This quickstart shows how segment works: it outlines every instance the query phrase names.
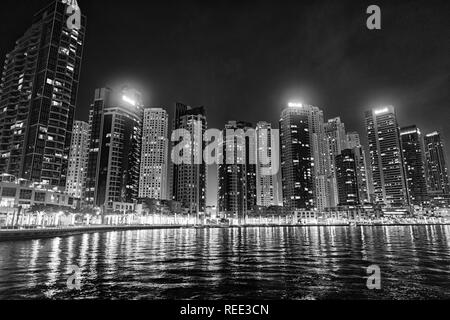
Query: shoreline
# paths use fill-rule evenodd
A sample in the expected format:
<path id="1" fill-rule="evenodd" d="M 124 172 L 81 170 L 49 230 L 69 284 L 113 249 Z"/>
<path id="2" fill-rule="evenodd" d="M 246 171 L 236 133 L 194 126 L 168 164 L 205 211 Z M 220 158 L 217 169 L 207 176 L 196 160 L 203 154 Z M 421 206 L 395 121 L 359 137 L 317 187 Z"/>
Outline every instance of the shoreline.
<path id="1" fill-rule="evenodd" d="M 259 228 L 302 228 L 325 227 L 382 227 L 415 226 L 441 226 L 450 225 L 450 222 L 446 223 L 396 223 L 390 224 L 386 223 L 362 224 L 351 225 L 350 223 L 332 224 L 300 224 L 296 225 L 288 224 L 253 225 L 231 226 L 223 226 L 215 225 L 207 226 L 185 225 L 134 225 L 112 226 L 75 227 L 40 229 L 0 230 L 0 242 L 8 242 L 32 240 L 44 239 L 62 237 L 67 237 L 76 235 L 98 233 L 118 232 L 123 231 L 156 230 L 191 229 L 236 229 Z"/>

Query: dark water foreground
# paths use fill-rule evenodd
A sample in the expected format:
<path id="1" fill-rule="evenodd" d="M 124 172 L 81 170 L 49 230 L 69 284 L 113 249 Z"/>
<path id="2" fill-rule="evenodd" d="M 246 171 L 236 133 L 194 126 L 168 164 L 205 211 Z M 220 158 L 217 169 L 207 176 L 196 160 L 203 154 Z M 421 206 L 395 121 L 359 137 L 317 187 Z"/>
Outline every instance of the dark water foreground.
<path id="1" fill-rule="evenodd" d="M 189 229 L 128 231 L 79 235 L 63 238 L 9 242 L 0 243 L 0 299 L 93 299 L 276 299 L 450 299 L 450 226 L 392 226 L 388 227 L 321 227 L 303 228 L 289 227 L 230 229 Z M 378 265 L 381 269 L 381 291 L 371 291 L 366 288 L 367 268 L 372 265 Z M 81 273 L 81 291 L 71 290 L 66 286 L 73 264 L 79 266 Z"/>

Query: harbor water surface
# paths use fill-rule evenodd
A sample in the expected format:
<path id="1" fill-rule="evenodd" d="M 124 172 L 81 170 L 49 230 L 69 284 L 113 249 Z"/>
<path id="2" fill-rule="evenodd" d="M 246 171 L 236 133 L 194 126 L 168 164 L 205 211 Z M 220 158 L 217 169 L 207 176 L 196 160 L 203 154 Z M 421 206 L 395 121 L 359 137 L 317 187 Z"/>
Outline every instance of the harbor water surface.
<path id="1" fill-rule="evenodd" d="M 281 299 L 298 300 L 309 299 L 450 299 L 450 226 L 387 226 L 383 227 L 272 227 L 268 228 L 147 230 L 98 233 L 50 239 L 7 242 L 0 243 L 0 299 L 213 299 Z M 379 266 L 381 273 L 381 290 L 368 290 L 367 285 L 367 268 L 373 265 Z M 80 290 L 72 290 L 67 285 L 69 277 L 74 276 L 73 266 L 79 266 Z"/>

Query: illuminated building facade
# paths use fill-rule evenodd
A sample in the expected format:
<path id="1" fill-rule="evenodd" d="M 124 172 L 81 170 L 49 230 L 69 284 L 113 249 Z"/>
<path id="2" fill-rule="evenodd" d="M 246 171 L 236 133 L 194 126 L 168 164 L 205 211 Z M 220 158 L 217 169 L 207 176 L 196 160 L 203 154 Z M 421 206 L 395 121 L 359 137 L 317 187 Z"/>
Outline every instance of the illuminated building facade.
<path id="1" fill-rule="evenodd" d="M 10 212 L 11 210 L 15 211 L 19 208 L 24 209 L 29 209 L 36 205 L 37 206 L 47 206 L 73 208 L 78 207 L 79 203 L 78 199 L 62 191 L 57 187 L 52 188 L 47 185 L 43 185 L 22 179 L 17 179 L 13 176 L 5 174 L 0 175 L 0 214 Z"/>
<path id="2" fill-rule="evenodd" d="M 283 197 L 285 205 L 291 208 L 306 209 L 310 209 L 314 208 L 320 210 L 330 207 L 328 178 L 330 170 L 329 152 L 328 143 L 324 129 L 323 111 L 314 106 L 297 103 L 289 103 L 287 108 L 282 113 L 280 124 L 281 146 L 283 181 Z M 312 194 L 312 199 L 309 199 L 309 194 Z M 309 184 L 311 179 L 312 185 Z M 285 154 L 285 150 L 289 151 Z"/>
<path id="3" fill-rule="evenodd" d="M 358 132 L 349 132 L 346 134 L 347 140 L 347 148 L 349 149 L 353 149 L 362 145 L 361 142 L 360 136 Z"/>
<path id="4" fill-rule="evenodd" d="M 355 155 L 354 151 L 350 149 L 345 149 L 347 150 L 342 150 L 340 154 L 336 156 L 335 161 L 339 200 L 339 206 L 355 206 L 360 204 L 358 178 L 357 168 Z"/>
<path id="5" fill-rule="evenodd" d="M 303 111 L 301 105 L 297 106 L 291 105 L 282 112 L 280 122 L 281 161 L 283 200 L 283 204 L 287 209 L 292 210 L 312 209 L 314 205 L 313 151 L 311 145 L 311 136 L 308 114 Z"/>
<path id="6" fill-rule="evenodd" d="M 328 179 L 327 184 L 328 182 L 329 198 L 329 207 L 335 207 L 339 204 L 338 189 L 336 173 L 336 163 L 335 165 L 336 157 L 339 155 L 347 148 L 347 137 L 345 128 L 345 124 L 343 123 L 339 117 L 332 119 L 328 120 L 328 122 L 324 124 L 324 129 L 327 140 L 328 151 L 329 161 Z"/>
<path id="7" fill-rule="evenodd" d="M 203 151 L 206 146 L 206 142 L 202 139 L 207 128 L 207 123 L 205 109 L 204 107 L 193 108 L 178 102 L 175 107 L 175 117 L 173 125 L 173 130 L 186 130 L 191 137 L 190 154 L 192 160 L 190 163 L 178 164 L 173 164 L 171 173 L 172 189 L 172 199 L 179 202 L 187 209 L 189 213 L 194 214 L 204 213 L 206 209 L 207 167 L 203 155 Z M 178 144 L 174 142 L 173 146 Z"/>
<path id="8" fill-rule="evenodd" d="M 372 190 L 371 185 L 370 174 L 370 170 L 365 151 L 362 146 L 358 146 L 351 149 L 353 152 L 355 159 L 358 188 L 359 200 L 361 204 L 370 203 L 372 202 L 371 191 Z"/>
<path id="9" fill-rule="evenodd" d="M 168 133 L 169 115 L 163 108 L 145 108 L 143 119 L 142 142 L 141 165 L 140 171 L 139 194 L 139 198 L 146 198 L 158 200 L 167 200 L 168 160 L 168 150 L 169 146 Z"/>
<path id="10" fill-rule="evenodd" d="M 236 121 L 230 121 L 225 125 L 224 136 L 224 141 L 221 146 L 221 154 L 224 160 L 218 167 L 218 180 L 219 185 L 218 192 L 218 212 L 233 218 L 243 218 L 251 211 L 255 208 L 257 200 L 256 189 L 256 136 L 255 131 L 251 123 Z"/>
<path id="11" fill-rule="evenodd" d="M 88 159 L 90 139 L 90 127 L 88 123 L 81 121 L 75 121 L 73 128 L 73 132 L 69 159 L 68 176 L 66 186 L 66 192 L 75 198 L 82 199 L 84 195 L 87 172 Z"/>
<path id="12" fill-rule="evenodd" d="M 391 207 L 400 207 L 409 205 L 406 182 L 404 175 L 402 151 L 400 139 L 399 129 L 394 107 L 388 106 L 366 112 L 365 117 L 369 147 L 370 157 L 373 179 L 375 202 L 380 204 L 384 204 Z"/>
<path id="13" fill-rule="evenodd" d="M 139 187 L 139 177 L 141 154 L 143 104 L 140 93 L 133 89 L 125 88 L 119 92 L 100 89 L 96 91 L 96 96 L 91 113 L 91 146 L 90 150 L 88 174 L 93 176 L 89 176 L 89 189 L 94 185 L 94 205 L 112 211 L 114 203 L 131 203 L 137 200 Z M 96 170 L 91 167 L 94 163 L 98 164 Z M 102 94 L 110 95 L 107 100 Z M 98 144 L 98 150 L 92 143 Z M 105 105 L 106 100 L 111 104 Z M 93 119 L 95 114 L 98 119 Z"/>
<path id="14" fill-rule="evenodd" d="M 432 132 L 434 133 L 427 134 L 424 139 L 424 143 L 427 167 L 427 172 L 428 188 L 431 196 L 440 195 L 450 196 L 450 187 L 448 166 L 446 161 L 444 144 L 441 138 L 441 134 L 438 132 Z"/>
<path id="15" fill-rule="evenodd" d="M 370 165 L 364 148 L 361 143 L 361 139 L 359 133 L 355 132 L 349 132 L 346 134 L 347 138 L 347 149 L 353 150 L 355 157 L 357 172 L 359 197 L 361 204 L 368 203 L 372 203 L 372 196 L 373 192 Z"/>
<path id="16" fill-rule="evenodd" d="M 408 189 L 408 193 L 411 205 L 423 205 L 427 200 L 427 186 L 426 182 L 424 156 L 422 142 L 422 136 L 420 130 L 415 126 L 411 126 L 407 127 L 401 128 L 400 133 L 401 139 L 405 173 Z"/>
<path id="17" fill-rule="evenodd" d="M 275 138 L 279 140 L 279 136 L 275 137 L 271 124 L 266 122 L 259 122 L 256 127 L 256 139 L 257 161 L 256 176 L 257 204 L 258 206 L 267 207 L 276 206 L 280 205 L 281 196 L 280 193 L 280 172 L 273 172 L 276 167 L 272 161 L 273 157 L 279 157 L 279 148 L 278 141 L 274 141 Z M 264 174 L 266 170 L 270 170 L 273 174 L 270 175 Z M 262 155 L 267 156 L 270 161 L 262 159 Z M 278 143 L 275 147 L 274 143 Z"/>
<path id="18" fill-rule="evenodd" d="M 84 204 L 91 206 L 95 205 L 97 186 L 97 181 L 99 165 L 99 157 L 101 134 L 103 127 L 103 117 L 104 111 L 111 103 L 112 90 L 108 88 L 100 88 L 95 90 L 94 100 L 90 107 L 89 119 L 90 133 L 90 138 L 88 154 L 87 174 L 86 179 L 84 197 Z"/>
<path id="19" fill-rule="evenodd" d="M 64 189 L 66 185 L 69 154 L 75 110 L 76 106 L 85 33 L 86 17 L 81 15 L 80 28 L 69 29 L 66 22 L 68 18 L 66 11 L 67 6 L 60 1 L 54 1 L 34 15 L 32 26 L 17 40 L 15 48 L 7 54 L 2 75 L 0 89 L 0 173 L 8 173 L 16 177 Z"/>

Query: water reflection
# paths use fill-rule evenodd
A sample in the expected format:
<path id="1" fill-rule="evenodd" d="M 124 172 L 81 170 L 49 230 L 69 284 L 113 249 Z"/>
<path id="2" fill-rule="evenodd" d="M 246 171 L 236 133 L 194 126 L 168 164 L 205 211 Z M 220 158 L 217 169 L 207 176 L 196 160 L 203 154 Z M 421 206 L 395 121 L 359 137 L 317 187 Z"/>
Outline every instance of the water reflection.
<path id="1" fill-rule="evenodd" d="M 91 298 L 114 299 L 239 299 L 243 298 L 284 299 L 422 299 L 430 298 L 448 299 L 450 295 L 450 226 L 418 226 L 414 227 L 369 227 L 347 228 L 339 227 L 305 228 L 193 229 L 132 231 L 124 232 L 100 233 L 55 239 L 0 243 L 0 298 L 25 298 L 80 299 Z M 366 287 L 366 268 L 373 264 L 380 265 L 382 272 L 382 291 L 369 291 Z M 66 285 L 70 265 L 78 265 L 82 271 L 82 291 L 68 291 Z"/>

